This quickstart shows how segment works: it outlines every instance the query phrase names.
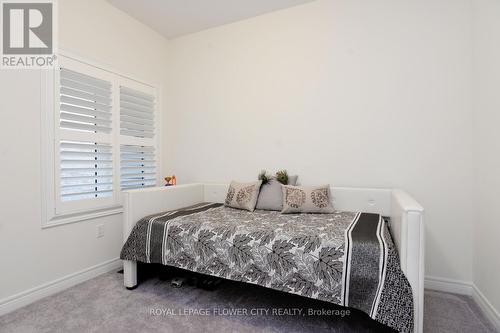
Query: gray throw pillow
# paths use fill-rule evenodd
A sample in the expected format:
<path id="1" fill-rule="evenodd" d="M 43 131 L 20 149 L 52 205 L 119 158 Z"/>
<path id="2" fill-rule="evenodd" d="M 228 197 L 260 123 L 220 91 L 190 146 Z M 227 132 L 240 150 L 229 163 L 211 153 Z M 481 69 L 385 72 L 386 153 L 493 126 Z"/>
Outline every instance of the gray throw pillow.
<path id="1" fill-rule="evenodd" d="M 256 209 L 263 210 L 268 210 L 281 211 L 283 206 L 282 184 L 277 181 L 275 177 L 272 177 L 268 183 L 261 186 L 260 192 L 258 198 Z M 296 185 L 297 180 L 299 176 L 288 176 L 288 185 Z"/>
<path id="2" fill-rule="evenodd" d="M 259 193 L 262 181 L 260 179 L 259 181 L 248 183 L 241 183 L 232 181 L 230 185 L 226 196 L 225 205 L 234 208 L 246 210 L 250 211 L 254 211 Z"/>
<path id="3" fill-rule="evenodd" d="M 333 213 L 334 209 L 331 201 L 330 186 L 328 185 L 312 187 L 312 186 L 288 186 L 282 186 L 283 200 L 283 206 L 282 213 Z"/>

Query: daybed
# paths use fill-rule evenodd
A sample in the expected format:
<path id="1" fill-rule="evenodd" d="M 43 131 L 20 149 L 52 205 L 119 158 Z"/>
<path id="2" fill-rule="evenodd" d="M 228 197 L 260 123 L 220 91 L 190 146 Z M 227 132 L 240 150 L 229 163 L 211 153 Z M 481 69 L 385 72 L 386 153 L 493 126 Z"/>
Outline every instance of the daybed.
<path id="1" fill-rule="evenodd" d="M 330 214 L 282 214 L 278 212 L 257 210 L 250 212 L 222 206 L 229 185 L 222 184 L 190 184 L 171 187 L 132 190 L 123 192 L 124 216 L 124 246 L 120 257 L 124 260 L 124 285 L 131 290 L 137 286 L 137 262 L 159 263 L 232 280 L 262 285 L 266 287 L 356 308 L 368 313 L 372 318 L 402 332 L 422 332 L 424 252 L 423 208 L 407 194 L 400 190 L 348 188 L 331 188 L 335 212 Z"/>

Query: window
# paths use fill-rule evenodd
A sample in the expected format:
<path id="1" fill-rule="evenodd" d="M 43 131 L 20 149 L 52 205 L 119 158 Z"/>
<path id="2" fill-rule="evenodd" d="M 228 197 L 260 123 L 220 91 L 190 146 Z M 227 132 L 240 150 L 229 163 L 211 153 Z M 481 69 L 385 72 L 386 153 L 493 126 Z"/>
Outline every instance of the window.
<path id="1" fill-rule="evenodd" d="M 156 182 L 155 160 L 154 147 L 150 147 L 131 145 L 121 145 L 121 189 L 130 189 L 142 187 L 154 186 Z"/>
<path id="2" fill-rule="evenodd" d="M 62 202 L 99 198 L 111 197 L 113 194 L 113 173 L 112 146 L 108 144 L 100 144 L 92 142 L 82 142 L 60 141 L 60 170 L 59 174 L 60 182 L 60 198 Z"/>
<path id="3" fill-rule="evenodd" d="M 45 192 L 49 193 L 46 206 L 47 225 L 58 224 L 119 211 L 121 190 L 153 186 L 158 185 L 158 145 L 157 106 L 156 91 L 154 87 L 69 57 L 61 56 L 59 60 L 59 68 L 45 77 L 47 99 L 46 132 L 49 136 L 44 139 L 43 153 L 47 156 Z M 48 87 L 54 87 L 52 96 Z"/>
<path id="4" fill-rule="evenodd" d="M 125 86 L 120 86 L 120 128 L 121 142 L 120 151 L 121 173 L 121 189 L 127 189 L 154 186 L 156 181 L 156 165 L 154 144 L 155 120 L 154 106 L 155 106 L 154 96 L 142 92 Z"/>

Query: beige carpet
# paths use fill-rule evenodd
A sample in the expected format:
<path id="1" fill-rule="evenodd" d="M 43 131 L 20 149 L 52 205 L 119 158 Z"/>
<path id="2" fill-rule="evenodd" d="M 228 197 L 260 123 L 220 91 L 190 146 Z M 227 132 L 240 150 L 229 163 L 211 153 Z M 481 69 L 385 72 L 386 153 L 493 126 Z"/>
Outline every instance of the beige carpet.
<path id="1" fill-rule="evenodd" d="M 342 308 L 323 303 L 254 286 L 226 281 L 214 291 L 208 291 L 190 286 L 179 288 L 173 288 L 168 281 L 163 281 L 155 277 L 148 278 L 135 290 L 129 291 L 122 287 L 122 275 L 114 272 L 106 274 L 6 315 L 0 318 L 0 332 L 18 332 L 22 333 L 35 332 L 135 332 L 239 332 L 388 332 L 386 328 L 375 323 L 361 312 L 351 310 L 351 314 L 341 313 Z M 426 295 L 425 308 L 425 332 L 464 332 L 483 333 L 494 332 L 470 298 L 466 297 L 428 291 Z M 331 310 L 332 314 L 311 313 L 312 311 Z M 236 309 L 241 312 L 227 313 Z"/>

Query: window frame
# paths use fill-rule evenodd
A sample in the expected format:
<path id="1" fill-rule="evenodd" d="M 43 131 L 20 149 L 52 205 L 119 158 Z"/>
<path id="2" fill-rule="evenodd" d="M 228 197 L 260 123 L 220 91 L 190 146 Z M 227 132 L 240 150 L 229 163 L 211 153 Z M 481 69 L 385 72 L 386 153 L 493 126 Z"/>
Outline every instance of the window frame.
<path id="1" fill-rule="evenodd" d="M 68 136 L 61 137 L 60 133 L 65 130 L 59 128 L 60 115 L 59 102 L 59 73 L 60 63 L 53 69 L 41 70 L 40 82 L 41 86 L 41 170 L 42 182 L 41 186 L 42 218 L 42 228 L 46 228 L 71 223 L 122 213 L 120 180 L 121 176 L 120 163 L 120 148 L 122 144 L 137 144 L 143 142 L 154 146 L 155 154 L 156 186 L 161 184 L 161 109 L 161 101 L 159 97 L 160 85 L 152 84 L 115 70 L 109 66 L 103 65 L 77 56 L 66 51 L 59 51 L 59 59 L 62 64 L 71 69 L 106 80 L 112 83 L 112 129 L 111 134 L 102 134 L 96 133 L 95 137 L 104 143 L 111 143 L 113 155 L 113 193 L 111 197 L 92 199 L 86 199 L 62 203 L 59 196 L 60 186 L 60 177 L 59 149 L 60 139 L 65 140 Z M 123 86 L 144 92 L 154 96 L 155 102 L 154 110 L 155 128 L 155 134 L 153 139 L 145 140 L 138 138 L 126 137 L 120 134 L 120 86 Z M 89 135 L 79 135 L 79 133 L 72 133 L 69 137 L 83 141 L 88 141 Z"/>

